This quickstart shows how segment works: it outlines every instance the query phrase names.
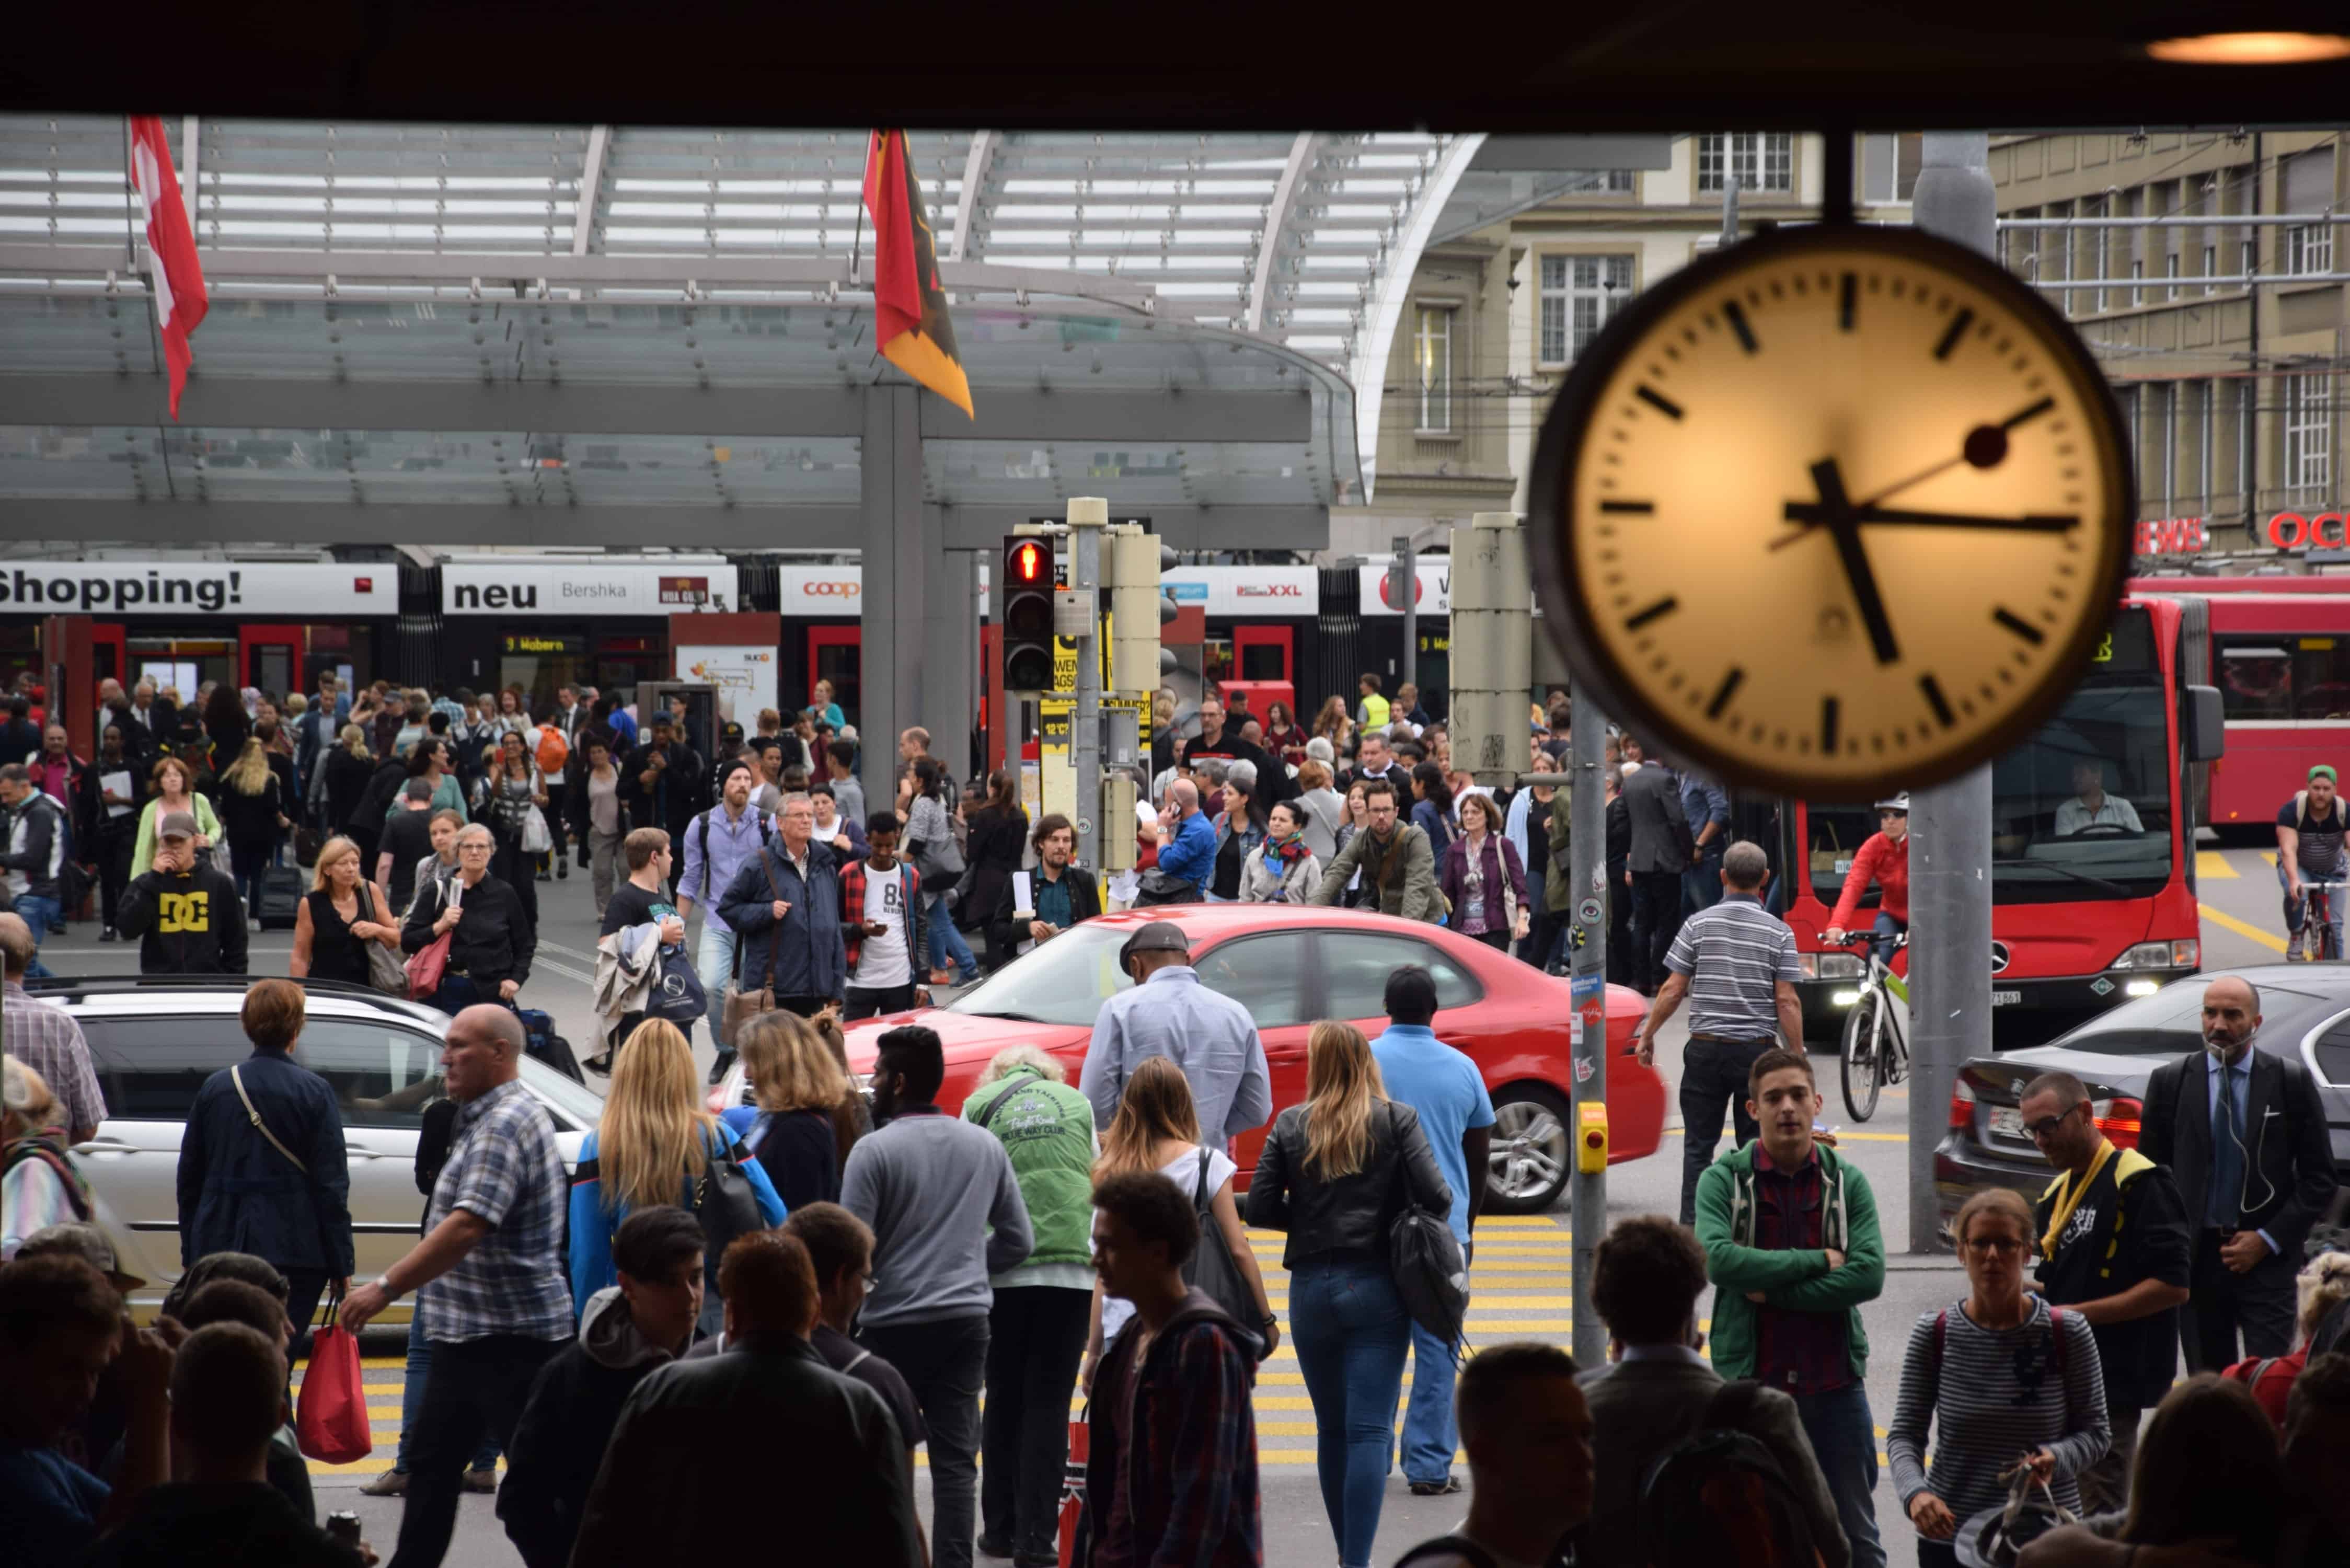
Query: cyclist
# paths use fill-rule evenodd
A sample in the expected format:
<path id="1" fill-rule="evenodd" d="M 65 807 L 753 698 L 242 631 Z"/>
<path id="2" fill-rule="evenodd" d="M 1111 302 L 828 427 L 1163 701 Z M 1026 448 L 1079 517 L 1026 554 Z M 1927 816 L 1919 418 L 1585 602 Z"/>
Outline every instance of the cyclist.
<path id="1" fill-rule="evenodd" d="M 2345 854 L 2345 816 L 2350 816 L 2338 794 L 2335 768 L 2321 763 L 2308 769 L 2306 788 L 2283 804 L 2277 815 L 2278 874 L 2283 891 L 2284 919 L 2289 930 L 2287 961 L 2303 961 L 2305 917 L 2303 881 L 2339 882 L 2350 876 L 2350 854 Z M 2339 891 L 2329 898 L 2326 921 L 2335 956 L 2341 955 L 2345 909 Z"/>
<path id="2" fill-rule="evenodd" d="M 1880 890 L 1880 907 L 1875 920 L 1871 947 L 1881 961 L 1890 965 L 1898 939 L 1908 927 L 1908 882 L 1907 855 L 1909 802 L 1906 792 L 1877 804 L 1881 831 L 1865 841 L 1852 865 L 1824 938 L 1829 947 L 1842 944 L 1853 928 L 1859 900 L 1873 880 Z"/>

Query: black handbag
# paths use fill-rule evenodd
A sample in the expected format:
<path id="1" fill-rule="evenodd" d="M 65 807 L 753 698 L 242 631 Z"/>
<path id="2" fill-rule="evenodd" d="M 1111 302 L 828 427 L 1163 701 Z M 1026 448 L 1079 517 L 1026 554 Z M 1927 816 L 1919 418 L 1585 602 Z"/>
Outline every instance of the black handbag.
<path id="1" fill-rule="evenodd" d="M 649 1017 L 662 1019 L 689 1031 L 692 1023 L 706 1016 L 707 994 L 695 969 L 681 947 L 662 949 L 658 968 L 648 991 L 645 1012 Z"/>
<path id="2" fill-rule="evenodd" d="M 695 1184 L 691 1208 L 700 1220 L 705 1238 L 706 1297 L 697 1326 L 697 1334 L 714 1334 L 723 1323 L 723 1303 L 717 1288 L 718 1270 L 725 1250 L 736 1238 L 767 1229 L 743 1165 L 754 1157 L 739 1141 L 730 1147 L 711 1150 L 703 1175 Z"/>
<path id="3" fill-rule="evenodd" d="M 1198 888 L 1189 879 L 1171 876 L 1153 867 L 1140 874 L 1134 908 L 1196 902 L 1201 898 Z"/>
<path id="4" fill-rule="evenodd" d="M 1241 1326 L 1253 1360 L 1262 1362 L 1267 1352 L 1256 1300 L 1231 1251 L 1230 1244 L 1213 1213 L 1213 1194 L 1208 1187 L 1211 1153 L 1201 1147 L 1194 1199 L 1201 1233 L 1199 1244 L 1182 1271 L 1187 1283 L 1202 1290 Z"/>
<path id="5" fill-rule="evenodd" d="M 1403 1205 L 1389 1231 L 1389 1262 L 1391 1276 L 1406 1311 L 1416 1324 L 1451 1346 L 1461 1343 L 1469 1295 L 1468 1267 L 1464 1250 L 1451 1228 L 1449 1213 L 1430 1213 L 1411 1201 L 1391 1102 L 1388 1125 L 1398 1145 L 1397 1181 L 1405 1187 Z"/>

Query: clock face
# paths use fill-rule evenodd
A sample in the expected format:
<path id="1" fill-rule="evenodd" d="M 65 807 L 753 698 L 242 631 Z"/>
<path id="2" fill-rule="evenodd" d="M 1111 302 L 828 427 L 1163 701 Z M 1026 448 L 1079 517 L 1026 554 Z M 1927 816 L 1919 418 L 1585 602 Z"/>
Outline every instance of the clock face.
<path id="1" fill-rule="evenodd" d="M 1970 251 L 1913 231 L 1837 225 L 1776 232 L 1694 265 L 1632 304 L 1582 358 L 1550 416 L 1537 460 L 1532 533 L 1548 621 L 1610 714 L 1726 778 L 1824 798 L 1851 798 L 1944 780 L 2011 744 L 2074 683 L 2121 591 L 2133 498 L 2122 431 L 2103 377 L 2069 327 L 2021 283 Z"/>

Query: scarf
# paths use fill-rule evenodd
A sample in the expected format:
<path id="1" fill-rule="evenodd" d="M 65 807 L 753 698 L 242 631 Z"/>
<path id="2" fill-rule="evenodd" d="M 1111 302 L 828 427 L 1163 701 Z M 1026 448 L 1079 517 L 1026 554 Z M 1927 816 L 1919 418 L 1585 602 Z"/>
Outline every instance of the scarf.
<path id="1" fill-rule="evenodd" d="M 2054 1257 L 2057 1241 L 2085 1191 L 2091 1187 L 2105 1166 L 2116 1153 L 2116 1146 L 2109 1140 L 2101 1138 L 2099 1148 L 2087 1171 L 2074 1181 L 2068 1173 L 2057 1179 L 2061 1195 L 2052 1210 L 2051 1222 L 2041 1246 L 2043 1258 Z"/>
<path id="2" fill-rule="evenodd" d="M 1307 851 L 1302 835 L 1294 835 L 1286 839 L 1279 839 L 1269 836 L 1265 843 L 1265 850 L 1269 857 L 1277 858 L 1287 866 L 1293 866 L 1304 857 Z"/>

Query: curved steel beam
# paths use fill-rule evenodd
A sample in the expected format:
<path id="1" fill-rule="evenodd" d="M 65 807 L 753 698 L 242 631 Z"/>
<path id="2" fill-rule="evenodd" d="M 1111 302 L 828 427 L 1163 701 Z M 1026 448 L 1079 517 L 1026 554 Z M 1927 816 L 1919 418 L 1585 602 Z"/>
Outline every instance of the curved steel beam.
<path id="1" fill-rule="evenodd" d="M 979 207 L 980 197 L 994 156 L 998 131 L 981 130 L 974 133 L 968 153 L 957 209 L 954 236 L 948 261 L 961 262 L 971 258 L 968 239 Z"/>
<path id="2" fill-rule="evenodd" d="M 1318 137 L 1314 132 L 1301 132 L 1296 136 L 1265 216 L 1244 325 L 1247 332 L 1262 332 L 1285 230 L 1308 170 L 1312 167 Z"/>

